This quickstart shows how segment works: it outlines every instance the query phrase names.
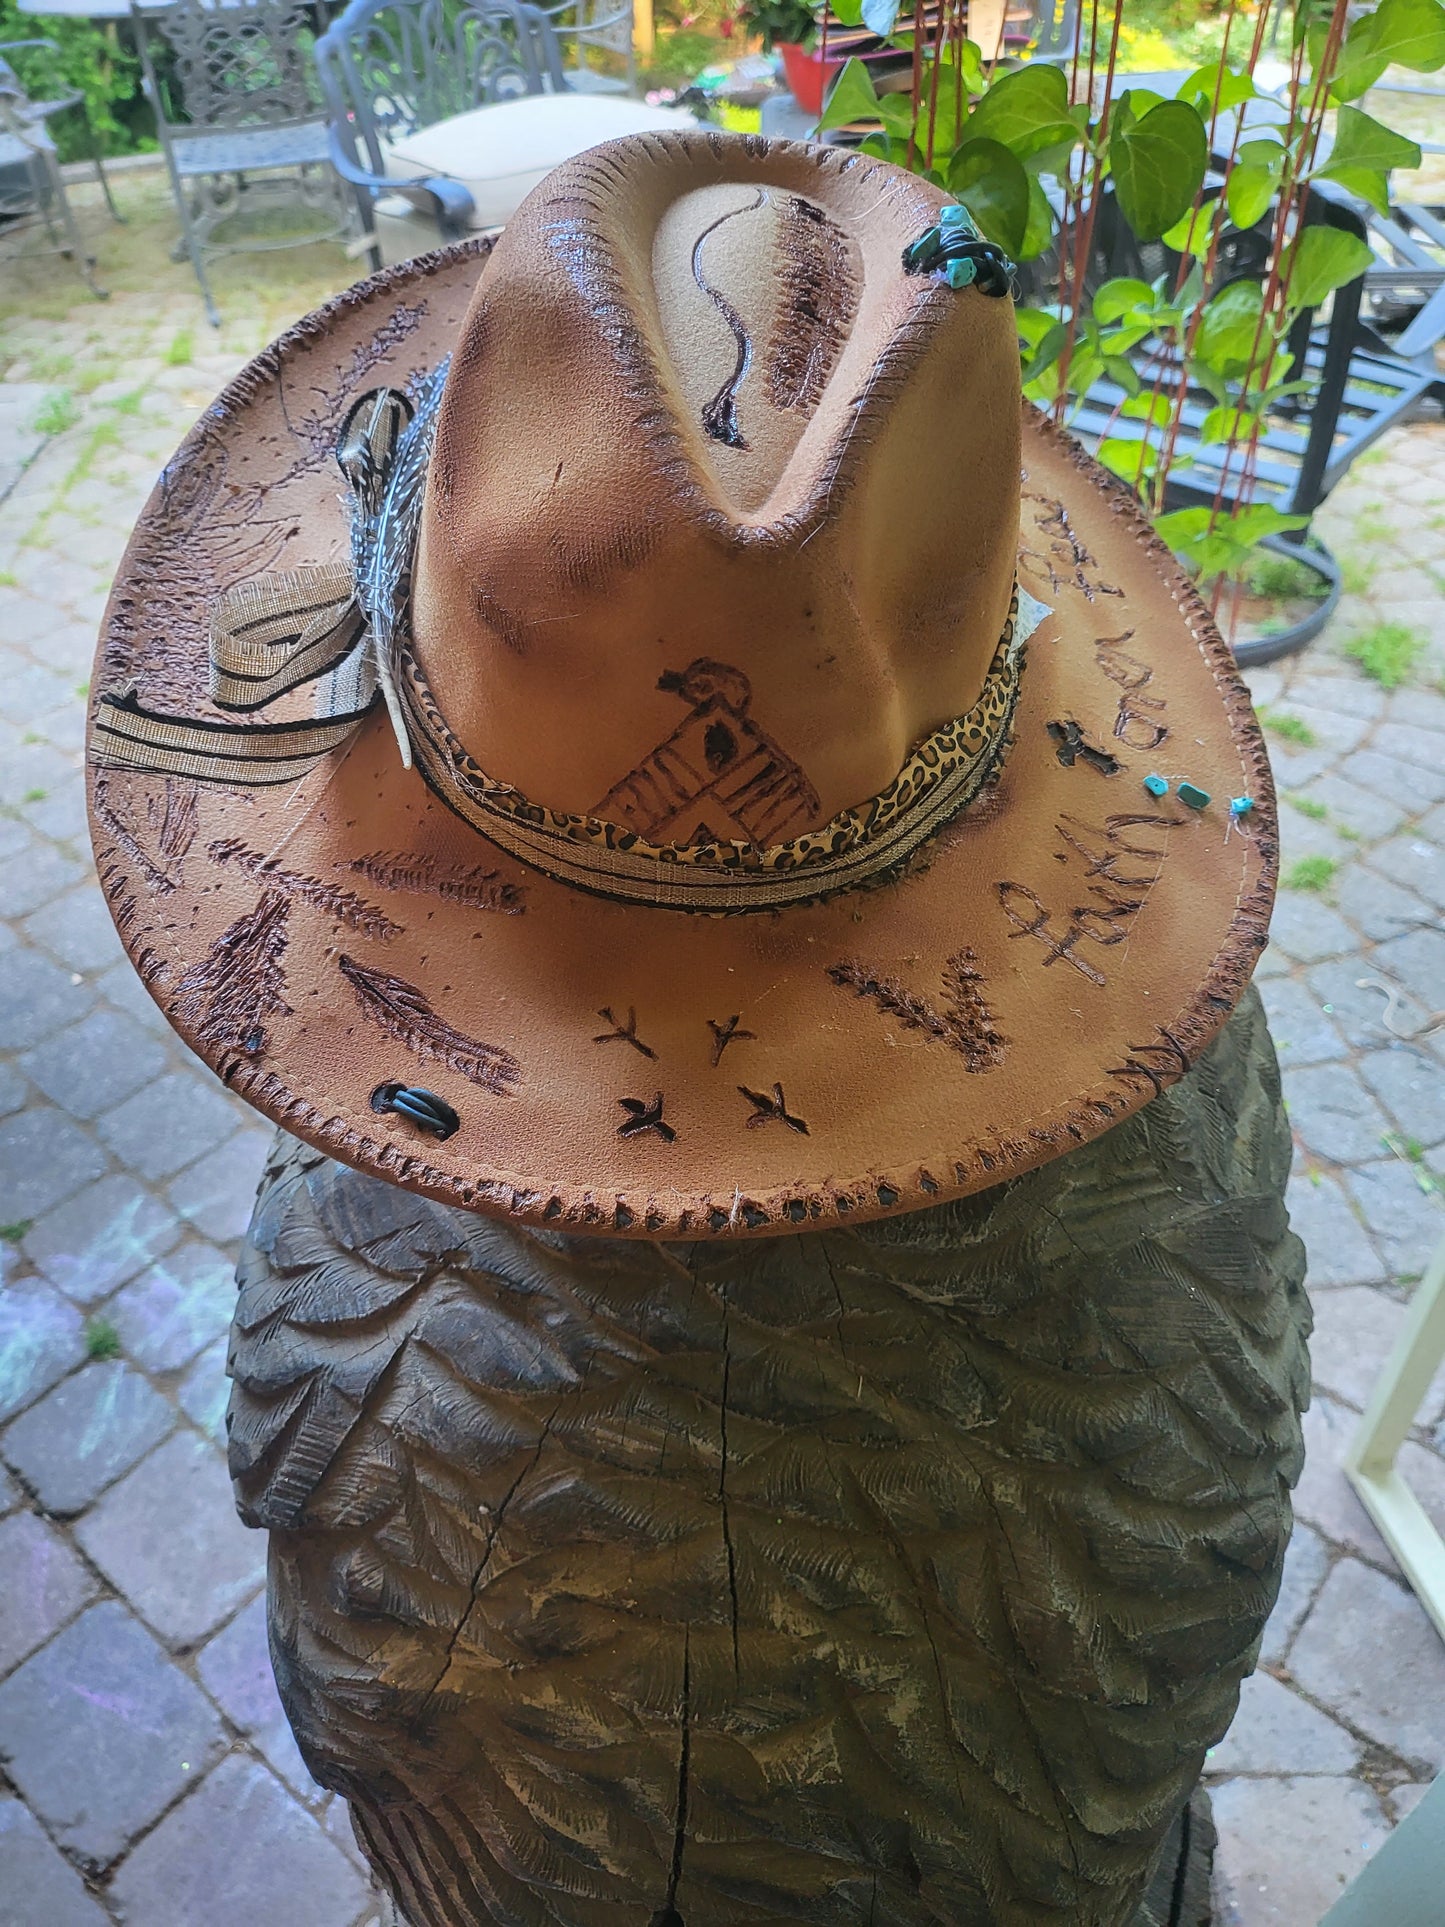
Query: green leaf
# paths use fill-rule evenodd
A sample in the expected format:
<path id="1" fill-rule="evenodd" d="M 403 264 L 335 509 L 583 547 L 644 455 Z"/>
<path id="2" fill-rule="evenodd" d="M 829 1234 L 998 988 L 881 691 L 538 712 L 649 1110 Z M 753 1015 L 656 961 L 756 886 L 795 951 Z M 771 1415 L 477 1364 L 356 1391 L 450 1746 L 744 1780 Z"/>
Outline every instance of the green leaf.
<path id="1" fill-rule="evenodd" d="M 1111 325 L 1101 340 L 1108 354 L 1123 355 L 1151 335 L 1157 334 L 1171 325 L 1167 316 L 1152 315 L 1144 319 L 1117 325 Z"/>
<path id="2" fill-rule="evenodd" d="M 1207 506 L 1197 505 L 1165 513 L 1156 518 L 1154 524 L 1157 535 L 1173 549 L 1180 549 L 1208 529 L 1212 513 Z"/>
<path id="3" fill-rule="evenodd" d="M 1209 410 L 1201 422 L 1198 430 L 1200 442 L 1208 444 L 1233 443 L 1245 440 L 1251 434 L 1257 418 L 1253 412 L 1236 406 L 1224 405 Z"/>
<path id="4" fill-rule="evenodd" d="M 984 64 L 980 47 L 971 40 L 964 40 L 960 51 L 963 83 L 970 97 L 984 93 L 985 87 Z"/>
<path id="5" fill-rule="evenodd" d="M 1421 160 L 1421 149 L 1418 143 L 1393 131 L 1361 110 L 1346 106 L 1339 111 L 1335 136 L 1325 173 L 1338 164 L 1388 171 L 1395 167 L 1419 167 Z"/>
<path id="6" fill-rule="evenodd" d="M 1015 259 L 1021 262 L 1033 260 L 1046 251 L 1053 241 L 1056 228 L 1056 218 L 1051 203 L 1037 178 L 1029 178 L 1029 213 L 1023 243 Z"/>
<path id="7" fill-rule="evenodd" d="M 898 139 L 907 142 L 914 132 L 914 115 L 910 95 L 901 93 L 889 93 L 879 97 L 877 112 L 889 134 Z"/>
<path id="8" fill-rule="evenodd" d="M 1046 148 L 1075 143 L 1079 137 L 1078 125 L 1068 115 L 1068 83 L 1061 69 L 1048 65 L 1032 65 L 997 76 L 975 108 L 969 124 L 969 136 L 998 141 L 1021 160 Z"/>
<path id="9" fill-rule="evenodd" d="M 869 71 L 860 59 L 852 56 L 844 65 L 827 97 L 819 123 L 819 132 L 861 121 L 881 119 L 879 100 Z"/>
<path id="10" fill-rule="evenodd" d="M 1051 329 L 1060 325 L 1058 315 L 1051 311 L 1024 306 L 1016 306 L 1014 313 L 1016 330 L 1022 342 L 1031 347 L 1035 346 Z"/>
<path id="11" fill-rule="evenodd" d="M 899 0 L 862 0 L 861 11 L 862 24 L 880 38 L 886 40 L 893 31 L 899 10 Z"/>
<path id="12" fill-rule="evenodd" d="M 1230 171 L 1226 185 L 1226 204 L 1230 218 L 1236 227 L 1242 230 L 1252 228 L 1264 217 L 1274 200 L 1282 173 L 1285 150 L 1276 147 L 1277 162 L 1273 157 L 1265 163 L 1239 160 Z"/>
<path id="13" fill-rule="evenodd" d="M 1308 527 L 1308 517 L 1285 514 L 1267 504 L 1255 504 L 1215 517 L 1209 508 L 1198 506 L 1166 513 L 1155 520 L 1156 533 L 1201 576 L 1210 577 L 1236 571 L 1247 561 L 1250 551 L 1267 536 Z"/>
<path id="14" fill-rule="evenodd" d="M 1150 111 L 1170 97 L 1146 87 L 1131 86 L 1119 97 L 1115 104 L 1116 113 L 1122 108 L 1135 120 L 1142 118 Z"/>
<path id="15" fill-rule="evenodd" d="M 1204 124 L 1195 108 L 1179 101 L 1165 101 L 1136 121 L 1121 114 L 1110 135 L 1109 155 L 1119 206 L 1138 240 L 1155 240 L 1180 221 L 1191 207 L 1202 184 L 1207 161 L 1207 142 Z"/>
<path id="16" fill-rule="evenodd" d="M 1118 277 L 1105 282 L 1097 291 L 1093 300 L 1093 314 L 1096 321 L 1105 324 L 1116 320 L 1138 308 L 1153 308 L 1155 295 L 1149 285 L 1133 277 Z"/>
<path id="17" fill-rule="evenodd" d="M 862 11 L 861 0 L 830 0 L 829 11 L 833 21 L 845 27 L 856 28 L 862 24 Z"/>
<path id="18" fill-rule="evenodd" d="M 1309 526 L 1310 517 L 1285 513 L 1267 504 L 1252 504 L 1235 510 L 1226 520 L 1230 531 L 1235 537 L 1253 545 L 1268 536 L 1304 529 Z"/>
<path id="19" fill-rule="evenodd" d="M 955 153 L 948 172 L 948 186 L 969 211 L 985 238 L 1003 248 L 1014 260 L 1019 258 L 1025 238 L 1029 214 L 1030 184 L 1020 162 L 1008 148 L 996 140 L 975 137 L 973 122 L 969 123 L 968 137 Z"/>
<path id="20" fill-rule="evenodd" d="M 1025 379 L 1036 380 L 1057 362 L 1066 342 L 1067 330 L 1063 322 L 1055 320 L 1033 346 L 1033 352 L 1027 357 L 1024 367 Z"/>
<path id="21" fill-rule="evenodd" d="M 1158 451 L 1143 439 L 1119 437 L 1107 437 L 1102 439 L 1094 451 L 1097 460 L 1111 472 L 1137 489 L 1154 474 L 1158 461 Z"/>
<path id="22" fill-rule="evenodd" d="M 1290 310 L 1316 307 L 1331 293 L 1364 272 L 1374 258 L 1367 242 L 1341 229 L 1312 225 L 1299 234 L 1289 247 L 1282 265 L 1282 278 Z"/>
<path id="23" fill-rule="evenodd" d="M 918 118 L 918 136 L 920 145 L 926 145 L 930 122 L 933 126 L 935 159 L 944 158 L 953 149 L 956 133 L 960 142 L 968 137 L 968 92 L 966 80 L 961 81 L 958 69 L 951 62 L 927 65 L 922 80 Z M 910 95 L 883 96 L 909 101 Z M 933 106 L 935 84 L 937 88 L 937 108 Z"/>
<path id="24" fill-rule="evenodd" d="M 1124 418 L 1142 421 L 1153 427 L 1167 428 L 1173 419 L 1173 406 L 1164 394 L 1151 392 L 1130 397 L 1121 405 L 1120 414 Z"/>
<path id="25" fill-rule="evenodd" d="M 1203 309 L 1194 344 L 1195 357 L 1214 372 L 1227 376 L 1238 376 L 1248 368 L 1258 346 L 1262 347 L 1268 340 L 1267 332 L 1260 326 L 1264 292 L 1258 282 L 1240 281 L 1231 284 L 1215 295 Z"/>
<path id="26" fill-rule="evenodd" d="M 1389 213 L 1388 172 L 1395 167 L 1416 168 L 1422 163 L 1419 143 L 1397 134 L 1357 108 L 1343 106 L 1339 111 L 1335 141 L 1325 165 L 1317 169 L 1315 175 L 1335 181 L 1368 202 L 1384 215 Z"/>
<path id="27" fill-rule="evenodd" d="M 1369 28 L 1368 34 L 1362 34 L 1363 48 L 1370 56 L 1420 72 L 1433 72 L 1445 64 L 1445 9 L 1435 0 L 1381 0 L 1379 7 L 1356 24 L 1349 37 L 1352 42 L 1357 30 Z"/>
<path id="28" fill-rule="evenodd" d="M 1182 255 L 1201 257 L 1208 253 L 1217 213 L 1217 202 L 1207 201 L 1197 208 L 1193 208 L 1160 237 L 1165 246 Z"/>
<path id="29" fill-rule="evenodd" d="M 1218 91 L 1218 110 L 1223 113 L 1257 96 L 1257 90 L 1248 74 L 1240 74 L 1225 65 L 1221 78 L 1221 62 L 1217 61 L 1201 67 L 1188 77 L 1178 91 L 1176 98 L 1197 105 L 1205 119 L 1210 118 L 1214 110 L 1216 87 Z"/>
<path id="30" fill-rule="evenodd" d="M 1330 83 L 1335 99 L 1344 103 L 1358 98 L 1377 82 L 1392 62 L 1423 72 L 1436 71 L 1445 61 L 1445 10 L 1434 0 L 1382 0 L 1381 6 L 1353 21 Z M 1323 27 L 1311 31 L 1311 50 L 1317 66 L 1324 40 Z"/>

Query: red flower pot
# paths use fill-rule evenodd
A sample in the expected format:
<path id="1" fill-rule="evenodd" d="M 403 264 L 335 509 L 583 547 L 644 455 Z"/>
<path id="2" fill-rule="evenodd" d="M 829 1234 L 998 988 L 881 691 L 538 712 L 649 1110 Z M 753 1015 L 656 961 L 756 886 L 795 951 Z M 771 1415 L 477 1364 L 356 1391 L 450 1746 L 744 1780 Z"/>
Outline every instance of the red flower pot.
<path id="1" fill-rule="evenodd" d="M 784 75 L 795 100 L 804 111 L 815 116 L 820 115 L 828 86 L 845 62 L 822 59 L 819 54 L 798 44 L 778 42 L 777 47 L 782 60 Z"/>

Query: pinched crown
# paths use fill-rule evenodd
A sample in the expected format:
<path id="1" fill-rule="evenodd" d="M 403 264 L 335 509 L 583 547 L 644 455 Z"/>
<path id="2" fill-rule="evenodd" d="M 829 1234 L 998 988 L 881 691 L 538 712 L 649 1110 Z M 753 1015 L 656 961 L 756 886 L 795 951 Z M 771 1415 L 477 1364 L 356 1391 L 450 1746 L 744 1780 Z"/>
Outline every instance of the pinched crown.
<path id="1" fill-rule="evenodd" d="M 592 151 L 554 172 L 509 225 L 478 284 L 442 400 L 414 577 L 412 622 L 416 667 L 459 743 L 482 770 L 546 810 L 595 817 L 657 842 L 783 844 L 889 789 L 922 739 L 978 702 L 1008 618 L 1017 544 L 1020 436 L 1017 357 L 1010 302 L 905 267 L 904 253 L 939 220 L 940 196 L 924 183 L 845 151 L 702 134 L 646 137 Z"/>

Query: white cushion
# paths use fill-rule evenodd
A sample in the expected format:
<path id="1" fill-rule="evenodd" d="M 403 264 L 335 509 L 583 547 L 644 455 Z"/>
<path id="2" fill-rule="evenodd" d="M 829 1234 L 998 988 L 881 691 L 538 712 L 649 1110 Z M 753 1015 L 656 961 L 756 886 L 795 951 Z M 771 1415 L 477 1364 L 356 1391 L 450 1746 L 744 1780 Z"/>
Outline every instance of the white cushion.
<path id="1" fill-rule="evenodd" d="M 473 199 L 472 229 L 487 229 L 505 224 L 531 190 L 560 163 L 598 144 L 627 134 L 698 125 L 686 110 L 650 106 L 638 100 L 607 95 L 567 93 L 537 95 L 479 107 L 402 138 L 391 145 L 386 157 L 386 175 L 397 180 L 442 176 L 465 184 Z"/>

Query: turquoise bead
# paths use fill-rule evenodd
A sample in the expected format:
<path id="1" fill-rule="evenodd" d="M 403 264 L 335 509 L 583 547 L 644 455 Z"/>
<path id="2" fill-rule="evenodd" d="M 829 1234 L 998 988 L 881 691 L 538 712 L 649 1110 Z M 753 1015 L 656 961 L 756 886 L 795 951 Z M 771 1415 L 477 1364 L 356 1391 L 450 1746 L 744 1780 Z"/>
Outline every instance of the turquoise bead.
<path id="1" fill-rule="evenodd" d="M 1145 777 L 1143 785 L 1148 793 L 1155 797 L 1164 797 L 1168 792 L 1169 786 L 1167 780 L 1156 774 L 1151 774 Z"/>
<path id="2" fill-rule="evenodd" d="M 944 279 L 950 288 L 956 290 L 969 286 L 977 277 L 977 265 L 972 258 L 948 261 L 943 269 Z"/>
<path id="3" fill-rule="evenodd" d="M 1230 812 L 1232 816 L 1239 817 L 1246 815 L 1254 808 L 1254 803 L 1252 798 L 1246 795 L 1232 798 L 1230 802 Z"/>
<path id="4" fill-rule="evenodd" d="M 904 267 L 910 270 L 924 266 L 942 244 L 942 232 L 937 225 L 926 231 L 921 237 L 909 246 L 904 255 Z"/>
<path id="5" fill-rule="evenodd" d="M 1179 784 L 1177 792 L 1179 799 L 1188 806 L 1197 810 L 1203 810 L 1211 801 L 1210 793 L 1190 782 L 1184 781 Z"/>
<path id="6" fill-rule="evenodd" d="M 961 231 L 974 238 L 978 238 L 978 230 L 966 209 L 962 205 L 952 204 L 940 209 L 939 224 L 944 233 Z"/>

